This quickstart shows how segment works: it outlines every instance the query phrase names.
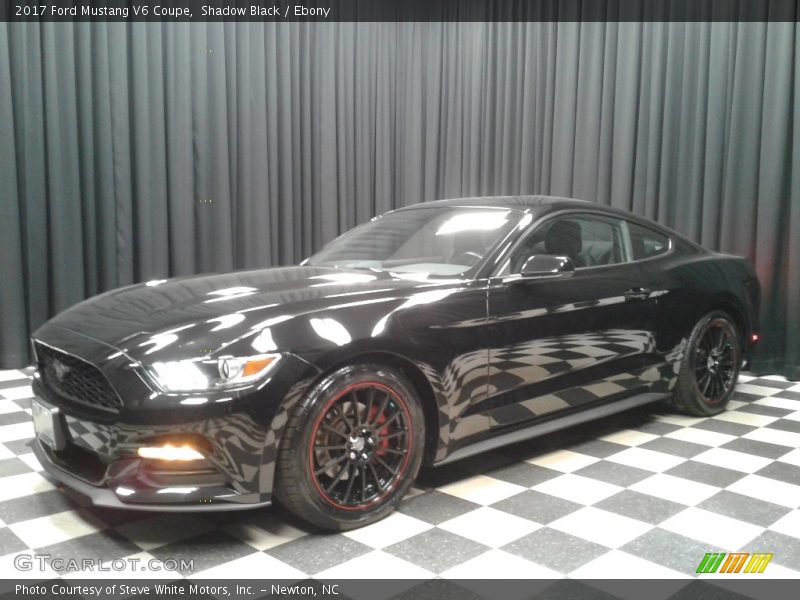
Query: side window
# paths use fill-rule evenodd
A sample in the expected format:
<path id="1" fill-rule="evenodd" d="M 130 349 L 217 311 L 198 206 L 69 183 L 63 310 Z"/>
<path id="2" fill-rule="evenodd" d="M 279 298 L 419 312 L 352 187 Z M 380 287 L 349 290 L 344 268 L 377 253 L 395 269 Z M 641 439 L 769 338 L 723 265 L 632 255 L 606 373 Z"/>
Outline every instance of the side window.
<path id="1" fill-rule="evenodd" d="M 632 222 L 626 222 L 629 233 L 631 244 L 631 248 L 633 260 L 640 260 L 661 254 L 667 251 L 670 247 L 669 238 L 661 233 L 651 229 Z"/>
<path id="2" fill-rule="evenodd" d="M 624 223 L 621 219 L 596 215 L 570 214 L 548 220 L 530 234 L 514 252 L 505 271 L 510 274 L 519 273 L 528 258 L 536 254 L 547 254 L 570 257 L 576 269 L 580 268 L 611 265 L 630 261 L 630 252 L 627 246 Z"/>

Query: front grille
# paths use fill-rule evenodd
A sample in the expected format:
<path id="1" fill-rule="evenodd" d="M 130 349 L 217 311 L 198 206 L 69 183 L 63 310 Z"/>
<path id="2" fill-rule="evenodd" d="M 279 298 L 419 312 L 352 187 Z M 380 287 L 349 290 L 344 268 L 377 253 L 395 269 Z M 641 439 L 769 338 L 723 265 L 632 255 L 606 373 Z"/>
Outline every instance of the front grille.
<path id="1" fill-rule="evenodd" d="M 74 402 L 93 407 L 116 412 L 121 407 L 121 401 L 102 372 L 95 366 L 70 354 L 55 349 L 40 343 L 36 343 L 36 352 L 39 372 L 44 384 L 59 395 Z"/>

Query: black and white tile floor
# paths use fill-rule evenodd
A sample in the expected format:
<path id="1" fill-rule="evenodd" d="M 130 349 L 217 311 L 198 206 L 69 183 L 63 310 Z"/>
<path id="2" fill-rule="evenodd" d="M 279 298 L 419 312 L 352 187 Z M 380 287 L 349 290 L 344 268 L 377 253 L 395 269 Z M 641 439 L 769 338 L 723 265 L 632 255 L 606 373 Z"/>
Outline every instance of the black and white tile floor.
<path id="1" fill-rule="evenodd" d="M 33 550 L 64 558 L 194 558 L 194 577 L 337 578 L 563 578 L 690 578 L 706 551 L 754 551 L 775 553 L 762 577 L 800 578 L 800 385 L 777 377 L 753 378 L 743 374 L 729 411 L 708 420 L 678 416 L 659 406 L 638 410 L 482 455 L 447 467 L 423 471 L 412 494 L 391 517 L 372 526 L 340 535 L 311 535 L 304 526 L 277 508 L 224 514 L 157 514 L 97 509 L 56 489 L 44 476 L 31 451 L 30 386 L 25 371 L 0 371 L 0 577 L 98 577 L 104 573 L 39 571 L 19 572 L 13 566 L 14 555 Z M 110 572 L 106 576 L 159 577 L 159 572 Z"/>

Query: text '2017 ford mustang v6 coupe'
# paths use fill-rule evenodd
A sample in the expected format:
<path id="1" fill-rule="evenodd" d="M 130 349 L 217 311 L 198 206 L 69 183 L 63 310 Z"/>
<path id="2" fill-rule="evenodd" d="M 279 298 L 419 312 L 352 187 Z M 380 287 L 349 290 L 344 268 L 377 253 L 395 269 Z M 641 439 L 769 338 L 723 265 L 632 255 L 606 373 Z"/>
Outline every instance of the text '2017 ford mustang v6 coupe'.
<path id="1" fill-rule="evenodd" d="M 231 509 L 267 505 L 275 498 L 306 521 L 327 529 L 344 530 L 373 522 L 388 514 L 405 494 L 422 464 L 440 464 L 649 402 L 670 399 L 679 411 L 708 416 L 723 410 L 757 339 L 758 280 L 744 258 L 712 253 L 675 233 L 629 213 L 565 198 L 527 196 L 455 199 L 425 203 L 390 212 L 344 234 L 299 266 L 153 281 L 107 292 L 74 306 L 43 325 L 33 336 L 36 364 L 34 414 L 36 455 L 52 477 L 88 496 L 97 505 L 152 510 Z"/>

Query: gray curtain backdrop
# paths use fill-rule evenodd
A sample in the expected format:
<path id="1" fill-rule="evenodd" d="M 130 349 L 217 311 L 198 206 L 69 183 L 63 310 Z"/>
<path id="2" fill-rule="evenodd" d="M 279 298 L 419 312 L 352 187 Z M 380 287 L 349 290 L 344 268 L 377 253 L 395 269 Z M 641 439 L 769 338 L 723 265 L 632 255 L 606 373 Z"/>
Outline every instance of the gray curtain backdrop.
<path id="1" fill-rule="evenodd" d="M 792 23 L 602 23 L 50 24 L 1 23 L 0 28 L 0 269 L 0 367 L 20 367 L 28 362 L 27 335 L 51 315 L 99 291 L 151 278 L 297 262 L 345 229 L 396 206 L 444 197 L 484 194 L 553 193 L 621 207 L 655 219 L 712 248 L 750 257 L 763 285 L 763 337 L 756 369 L 800 378 L 800 91 L 798 26 Z"/>

